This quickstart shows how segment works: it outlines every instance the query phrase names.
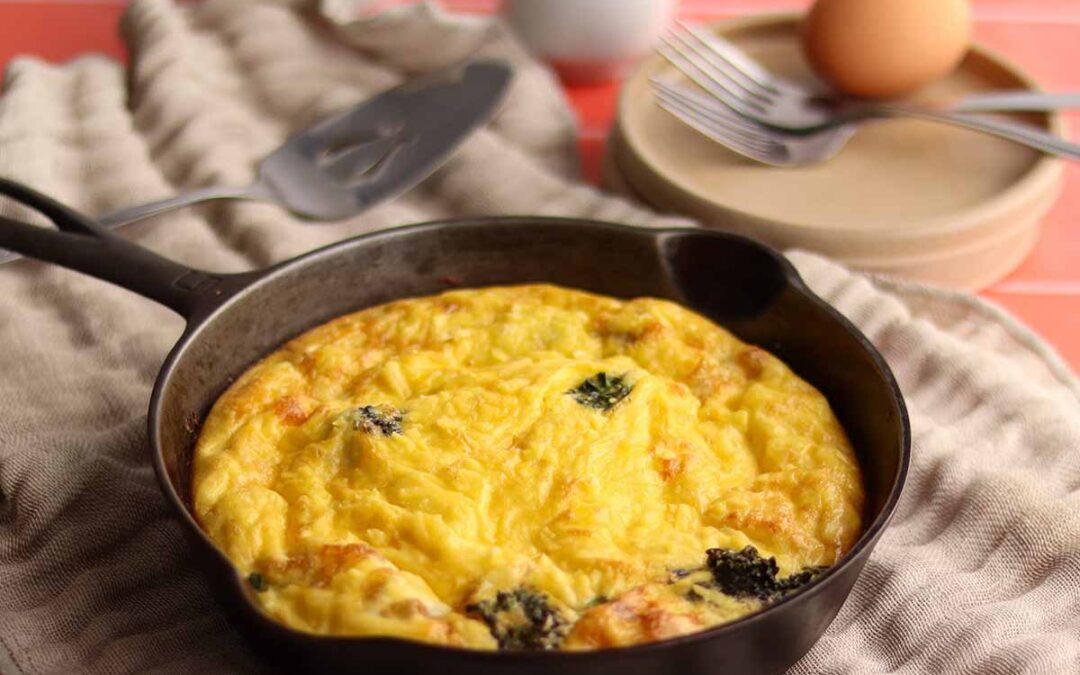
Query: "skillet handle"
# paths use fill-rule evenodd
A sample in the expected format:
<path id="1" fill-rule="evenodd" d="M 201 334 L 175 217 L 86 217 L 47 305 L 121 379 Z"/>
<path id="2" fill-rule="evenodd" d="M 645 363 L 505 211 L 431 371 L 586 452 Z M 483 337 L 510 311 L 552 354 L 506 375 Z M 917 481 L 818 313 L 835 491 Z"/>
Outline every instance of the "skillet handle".
<path id="1" fill-rule="evenodd" d="M 166 306 L 188 319 L 224 294 L 225 282 L 235 275 L 216 275 L 186 267 L 112 234 L 91 219 L 17 182 L 0 178 L 0 193 L 48 217 L 60 231 L 32 225 L 0 215 L 0 247 L 34 258 L 59 265 L 123 287 Z"/>

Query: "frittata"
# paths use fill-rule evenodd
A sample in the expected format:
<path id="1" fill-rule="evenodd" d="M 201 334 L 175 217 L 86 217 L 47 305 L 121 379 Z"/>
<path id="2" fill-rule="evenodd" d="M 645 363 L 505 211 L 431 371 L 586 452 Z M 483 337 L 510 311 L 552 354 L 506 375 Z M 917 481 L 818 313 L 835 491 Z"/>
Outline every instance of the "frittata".
<path id="1" fill-rule="evenodd" d="M 454 290 L 436 296 L 403 300 L 343 316 L 303 334 L 250 369 L 218 400 L 202 428 L 193 463 L 193 502 L 199 523 L 245 577 L 264 612 L 290 627 L 318 634 L 397 637 L 482 649 L 593 649 L 641 643 L 689 633 L 746 615 L 800 588 L 849 551 L 861 532 L 864 490 L 855 454 L 825 398 L 771 354 L 743 343 L 709 320 L 670 301 L 646 298 L 627 301 L 546 285 Z"/>

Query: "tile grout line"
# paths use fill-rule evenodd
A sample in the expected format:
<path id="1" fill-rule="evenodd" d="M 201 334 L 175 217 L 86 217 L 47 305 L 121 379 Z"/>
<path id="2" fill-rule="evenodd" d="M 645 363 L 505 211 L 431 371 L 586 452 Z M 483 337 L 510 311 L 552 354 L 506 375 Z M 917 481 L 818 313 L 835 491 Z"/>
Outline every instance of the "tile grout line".
<path id="1" fill-rule="evenodd" d="M 981 9 L 976 7 L 974 11 L 974 21 L 980 22 L 1053 23 L 1071 24 L 1080 23 L 1080 10 L 1073 9 L 1067 10 L 1009 9 Z M 723 6 L 710 2 L 682 2 L 679 7 L 679 14 L 687 14 L 717 16 L 781 13 L 787 13 L 801 11 L 801 7 L 778 5 L 763 9 L 756 3 L 741 3 Z"/>
<path id="2" fill-rule="evenodd" d="M 1080 11 L 1060 13 L 1053 11 L 1046 12 L 1026 10 L 976 10 L 975 21 L 1035 23 L 1080 23 Z M 768 13 L 798 11 L 798 8 L 779 6 L 761 10 L 759 6 L 748 4 L 744 5 L 718 6 L 713 3 L 683 3 L 679 9 L 681 14 L 703 15 L 720 17 L 736 14 Z M 0 0 L 0 5 L 126 5 L 129 0 Z M 499 5 L 498 0 L 446 0 L 437 3 L 451 10 L 478 11 L 494 11 Z M 407 4 L 408 0 L 401 0 L 393 4 Z"/>
<path id="3" fill-rule="evenodd" d="M 597 127 L 585 127 L 579 129 L 577 133 L 577 140 L 585 140 L 589 141 L 596 140 L 604 140 L 607 138 L 609 131 L 607 128 Z"/>
<path id="4" fill-rule="evenodd" d="M 127 4 L 130 0 L 0 0 L 0 6 L 7 5 L 62 5 L 85 6 L 122 6 Z"/>
<path id="5" fill-rule="evenodd" d="M 1062 25 L 1080 25 L 1080 11 L 1045 11 L 1026 9 L 1000 9 L 982 10 L 976 9 L 975 22 Z M 796 7 L 775 6 L 764 10 L 752 4 L 738 4 L 727 6 L 718 6 L 712 3 L 700 4 L 691 2 L 682 4 L 679 9 L 680 15 L 710 18 L 728 17 L 733 15 L 798 11 Z M 119 6 L 127 4 L 128 0 L 0 0 L 0 5 L 28 5 Z M 439 4 L 449 11 L 492 13 L 498 8 L 497 0 L 445 0 Z M 406 4 L 404 0 L 397 4 Z"/>

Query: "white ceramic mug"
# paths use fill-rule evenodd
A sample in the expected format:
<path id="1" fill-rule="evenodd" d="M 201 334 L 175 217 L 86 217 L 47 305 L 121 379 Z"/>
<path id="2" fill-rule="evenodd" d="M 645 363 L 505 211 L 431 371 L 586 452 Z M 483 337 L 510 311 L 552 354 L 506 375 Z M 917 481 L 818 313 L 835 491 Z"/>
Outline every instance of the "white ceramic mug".
<path id="1" fill-rule="evenodd" d="M 676 0 L 505 0 L 503 10 L 509 24 L 532 52 L 551 63 L 567 81 L 592 82 L 614 79 L 621 75 L 636 61 L 650 50 L 661 31 L 666 28 L 672 16 Z"/>

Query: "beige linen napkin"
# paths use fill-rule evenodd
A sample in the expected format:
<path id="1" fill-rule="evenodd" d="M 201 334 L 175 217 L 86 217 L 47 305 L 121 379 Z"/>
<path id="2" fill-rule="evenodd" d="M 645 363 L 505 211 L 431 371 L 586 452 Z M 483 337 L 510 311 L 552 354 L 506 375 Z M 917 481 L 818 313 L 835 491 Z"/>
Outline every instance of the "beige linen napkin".
<path id="1" fill-rule="evenodd" d="M 325 0 L 299 11 L 284 5 L 218 0 L 181 10 L 166 0 L 142 0 L 129 8 L 124 23 L 131 68 L 93 57 L 57 67 L 26 58 L 9 66 L 0 98 L 0 174 L 20 179 L 91 214 L 213 183 L 239 184 L 251 179 L 255 162 L 296 128 L 413 74 L 446 65 L 472 52 L 512 59 L 519 73 L 503 116 L 468 142 L 446 167 L 407 195 L 342 224 L 301 224 L 271 205 L 222 203 L 135 225 L 126 236 L 186 263 L 223 272 L 257 267 L 360 232 L 440 216 L 519 213 L 577 215 L 656 226 L 663 219 L 577 183 L 573 174 L 573 121 L 552 77 L 487 21 L 448 21 L 427 7 L 349 24 L 353 3 Z M 916 441 L 911 477 L 898 512 L 837 620 L 794 673 L 1080 673 L 1080 387 L 1046 345 L 1002 312 L 968 297 L 854 275 L 811 254 L 791 257 L 811 286 L 863 328 L 893 366 L 909 402 Z M 0 269 L 0 667 L 3 673 L 258 672 L 264 668 L 219 612 L 198 572 L 190 566 L 179 526 L 160 494 L 148 460 L 144 413 L 155 373 L 183 325 L 171 312 L 118 288 L 54 267 L 26 261 Z"/>

